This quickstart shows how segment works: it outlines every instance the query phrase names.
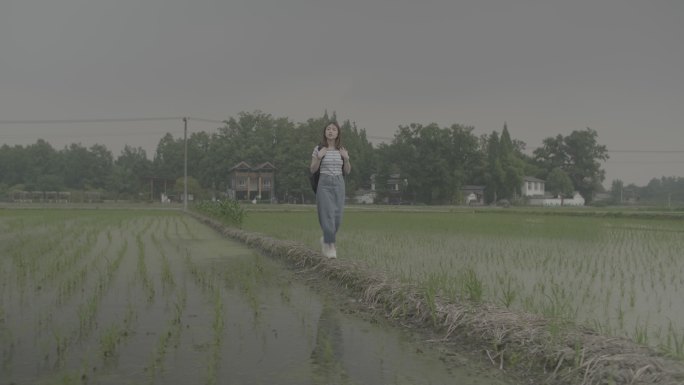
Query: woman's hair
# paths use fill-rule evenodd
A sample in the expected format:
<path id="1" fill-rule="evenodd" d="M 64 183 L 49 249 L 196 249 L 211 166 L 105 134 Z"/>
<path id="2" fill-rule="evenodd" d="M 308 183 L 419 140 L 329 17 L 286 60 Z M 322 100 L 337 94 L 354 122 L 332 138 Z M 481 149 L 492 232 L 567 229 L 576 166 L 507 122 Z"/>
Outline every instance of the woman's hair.
<path id="1" fill-rule="evenodd" d="M 329 121 L 331 122 L 326 123 L 324 127 L 323 126 L 322 136 L 322 140 L 320 144 L 321 146 L 326 147 L 328 146 L 327 139 L 325 133 L 328 126 L 333 125 L 337 128 L 338 132 L 337 138 L 335 140 L 335 148 L 340 150 L 341 146 L 341 129 L 338 123 L 334 121 Z"/>

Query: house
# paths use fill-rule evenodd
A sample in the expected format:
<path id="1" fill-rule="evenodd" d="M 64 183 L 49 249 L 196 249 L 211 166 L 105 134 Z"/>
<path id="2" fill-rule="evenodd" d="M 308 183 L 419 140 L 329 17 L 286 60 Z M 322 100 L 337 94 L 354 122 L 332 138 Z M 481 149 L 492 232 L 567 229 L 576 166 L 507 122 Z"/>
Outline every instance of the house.
<path id="1" fill-rule="evenodd" d="M 635 188 L 625 187 L 621 192 L 621 203 L 626 204 L 637 204 L 640 199 L 640 197 L 638 192 Z"/>
<path id="2" fill-rule="evenodd" d="M 232 199 L 241 200 L 273 200 L 274 178 L 275 167 L 269 162 L 262 163 L 254 167 L 243 161 L 230 168 L 228 194 Z"/>
<path id="3" fill-rule="evenodd" d="M 523 177 L 523 183 L 521 188 L 521 192 L 523 197 L 544 196 L 545 194 L 545 181 L 534 177 L 528 176 Z"/>
<path id="4" fill-rule="evenodd" d="M 358 189 L 355 193 L 353 199 L 355 203 L 362 204 L 373 204 L 377 196 L 375 190 L 365 189 Z"/>
<path id="5" fill-rule="evenodd" d="M 463 199 L 463 203 L 467 205 L 484 205 L 484 192 L 485 186 L 469 185 L 461 187 L 461 191 Z"/>
<path id="6" fill-rule="evenodd" d="M 529 205 L 549 207 L 558 206 L 584 206 L 585 200 L 579 192 L 575 191 L 572 198 L 562 198 L 559 196 L 553 196 L 552 194 L 545 191 L 545 181 L 531 176 L 524 176 L 521 191 L 523 196 L 527 197 Z"/>
<path id="7" fill-rule="evenodd" d="M 403 202 L 402 194 L 405 188 L 408 183 L 408 179 L 402 179 L 400 174 L 396 173 L 394 174 L 390 174 L 386 182 L 386 197 L 383 203 L 396 204 L 402 204 Z"/>
<path id="8" fill-rule="evenodd" d="M 407 178 L 402 179 L 400 174 L 397 173 L 389 175 L 385 185 L 383 203 L 396 204 L 400 204 L 405 203 L 401 196 L 408 182 Z M 357 190 L 354 195 L 354 200 L 356 203 L 367 204 L 376 202 L 378 190 L 376 184 L 376 173 L 370 176 L 370 189 L 366 188 Z"/>

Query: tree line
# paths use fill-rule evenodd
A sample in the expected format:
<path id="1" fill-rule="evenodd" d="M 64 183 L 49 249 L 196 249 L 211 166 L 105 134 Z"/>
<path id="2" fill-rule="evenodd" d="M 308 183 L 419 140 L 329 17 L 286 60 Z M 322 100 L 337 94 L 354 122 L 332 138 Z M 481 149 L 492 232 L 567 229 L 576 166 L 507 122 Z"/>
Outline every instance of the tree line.
<path id="1" fill-rule="evenodd" d="M 456 124 L 444 128 L 434 123 L 424 125 L 415 123 L 398 127 L 391 142 L 374 146 L 368 139 L 366 131 L 348 120 L 340 123 L 343 142 L 350 152 L 353 170 L 347 178 L 347 193 L 351 196 L 361 188 L 369 188 L 372 177 L 380 198 L 390 193 L 387 188 L 388 179 L 398 177 L 402 180 L 401 193 L 409 203 L 450 204 L 463 202 L 460 190 L 465 185 L 485 185 L 486 203 L 519 199 L 524 175 L 546 180 L 546 189 L 554 194 L 569 195 L 578 190 L 589 202 L 602 188 L 605 173 L 600 164 L 608 158 L 606 147 L 598 143 L 598 133 L 591 128 L 544 139 L 542 146 L 529 155 L 525 153 L 526 143 L 512 138 L 505 123 L 502 130 L 476 136 L 473 127 Z M 58 150 L 41 138 L 33 145 L 0 146 L 0 193 L 7 197 L 13 191 L 100 191 L 109 199 L 149 200 L 161 193 L 162 185 L 149 180 L 164 180 L 168 190 L 183 191 L 184 139 L 168 133 L 161 138 L 151 159 L 144 149 L 127 145 L 116 158 L 104 145 L 98 144 L 88 147 L 75 143 Z M 275 167 L 274 197 L 281 202 L 301 202 L 314 200 L 307 178 L 311 152 L 322 136 L 322 130 L 328 121 L 336 120 L 335 113 L 296 123 L 285 117 L 277 118 L 260 111 L 240 113 L 229 119 L 213 133 L 197 132 L 190 134 L 187 140 L 189 191 L 200 198 L 219 197 L 228 190 L 230 169 L 241 161 L 254 165 L 270 161 Z"/>

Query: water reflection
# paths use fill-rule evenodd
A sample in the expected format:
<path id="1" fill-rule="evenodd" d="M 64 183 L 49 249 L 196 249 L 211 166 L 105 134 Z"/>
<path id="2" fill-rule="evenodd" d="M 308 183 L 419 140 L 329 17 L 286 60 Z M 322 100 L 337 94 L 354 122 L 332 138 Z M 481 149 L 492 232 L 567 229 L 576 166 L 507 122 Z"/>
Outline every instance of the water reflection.
<path id="1" fill-rule="evenodd" d="M 311 360 L 314 383 L 339 384 L 349 384 L 349 377 L 343 363 L 343 338 L 341 325 L 338 316 L 337 311 L 328 304 L 324 303 L 318 322 L 316 340 L 315 346 L 311 354 Z"/>

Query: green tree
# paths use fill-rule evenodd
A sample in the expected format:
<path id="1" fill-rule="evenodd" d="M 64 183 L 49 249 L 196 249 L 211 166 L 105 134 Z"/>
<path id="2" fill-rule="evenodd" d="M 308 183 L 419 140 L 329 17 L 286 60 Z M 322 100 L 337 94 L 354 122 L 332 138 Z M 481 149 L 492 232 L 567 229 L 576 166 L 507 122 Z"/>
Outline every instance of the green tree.
<path id="1" fill-rule="evenodd" d="M 486 140 L 486 157 L 485 186 L 485 197 L 488 202 L 497 202 L 504 194 L 504 183 L 505 173 L 501 161 L 500 151 L 501 149 L 498 132 L 494 131 Z"/>
<path id="2" fill-rule="evenodd" d="M 473 128 L 455 124 L 448 128 L 440 128 L 435 122 L 426 126 L 415 123 L 406 126 L 400 126 L 389 148 L 383 150 L 383 161 L 390 163 L 394 168 L 375 167 L 376 170 L 384 169 L 385 173 L 395 170 L 408 182 L 405 190 L 406 196 L 413 197 L 419 202 L 430 204 L 454 203 L 460 200 L 459 188 L 471 181 L 474 176 L 473 171 L 482 159 L 477 155 L 478 149 L 478 139 L 472 134 Z M 375 185 L 381 185 L 386 175 L 378 172 L 380 178 Z"/>
<path id="3" fill-rule="evenodd" d="M 306 199 L 314 199 L 308 179 L 312 148 L 317 144 L 320 133 L 316 130 L 325 124 L 323 119 L 311 119 L 305 123 L 295 124 L 286 119 L 279 119 L 276 125 L 276 139 L 273 162 L 276 168 L 275 183 L 275 191 L 277 199 L 284 202 L 302 202 Z"/>
<path id="4" fill-rule="evenodd" d="M 605 178 L 605 171 L 601 169 L 601 162 L 609 158 L 606 147 L 597 143 L 598 133 L 594 130 L 589 128 L 581 131 L 574 131 L 567 137 L 559 136 L 545 139 L 542 147 L 534 151 L 536 161 L 549 172 L 558 166 L 568 174 L 573 183 L 575 189 L 590 203 L 594 193 L 600 189 L 601 183 Z"/>
<path id="5" fill-rule="evenodd" d="M 59 152 L 61 159 L 61 170 L 66 186 L 70 188 L 83 190 L 98 189 L 104 189 L 110 179 L 113 166 L 113 157 L 111 153 L 105 146 L 97 144 L 87 148 L 80 144 L 73 143 Z"/>
<path id="6" fill-rule="evenodd" d="M 23 158 L 26 163 L 24 169 L 23 181 L 37 190 L 44 191 L 52 191 L 62 188 L 63 182 L 60 178 L 57 159 L 58 159 L 57 152 L 49 143 L 42 139 L 38 139 L 35 143 L 28 146 L 24 149 L 25 154 Z"/>
<path id="7" fill-rule="evenodd" d="M 623 199 L 624 182 L 620 179 L 616 179 L 612 181 L 610 195 L 611 195 L 611 199 L 614 204 L 621 204 Z"/>
<path id="8" fill-rule="evenodd" d="M 152 163 L 147 157 L 146 151 L 140 147 L 135 148 L 126 144 L 115 162 L 115 165 L 131 171 L 136 178 L 141 178 L 149 175 L 151 171 Z"/>
<path id="9" fill-rule="evenodd" d="M 25 169 L 29 166 L 25 159 L 25 152 L 23 146 L 19 146 L 19 145 L 11 147 L 5 144 L 0 149 L 0 182 L 5 184 L 8 186 L 12 186 L 24 183 L 26 173 Z"/>
<path id="10" fill-rule="evenodd" d="M 570 162 L 569 156 L 566 147 L 564 137 L 560 134 L 555 137 L 551 137 L 543 139 L 542 147 L 538 148 L 534 151 L 534 159 L 544 171 L 542 177 L 545 178 L 550 171 L 556 168 L 566 169 L 569 166 Z"/>
<path id="11" fill-rule="evenodd" d="M 141 191 L 141 181 L 137 178 L 131 169 L 115 164 L 113 167 L 107 186 L 107 191 L 111 194 L 115 201 L 122 199 L 137 199 L 138 195 Z"/>
<path id="12" fill-rule="evenodd" d="M 394 157 L 402 178 L 408 180 L 407 193 L 414 195 L 418 201 L 429 204 L 442 203 L 453 193 L 447 190 L 451 182 L 451 172 L 449 158 L 449 146 L 448 133 L 441 129 L 434 123 L 425 126 L 414 123 L 407 126 L 400 127 L 399 131 L 395 136 L 394 144 L 397 145 Z"/>
<path id="13" fill-rule="evenodd" d="M 519 196 L 524 176 L 525 168 L 524 162 L 518 155 L 520 150 L 514 146 L 507 128 L 505 122 L 500 139 L 500 146 L 499 157 L 501 166 L 503 173 L 503 182 L 501 186 L 502 198 L 513 199 Z"/>
<path id="14" fill-rule="evenodd" d="M 200 201 L 208 198 L 206 191 L 202 187 L 198 180 L 192 177 L 188 176 L 187 181 L 187 188 L 188 196 L 192 196 L 195 201 Z M 185 189 L 185 177 L 180 177 L 176 179 L 173 189 L 175 193 L 178 197 L 182 197 L 184 193 Z"/>
<path id="15" fill-rule="evenodd" d="M 184 138 L 175 139 L 172 134 L 166 133 L 160 140 L 157 146 L 153 161 L 152 176 L 160 178 L 174 179 L 184 174 L 185 151 Z"/>
<path id="16" fill-rule="evenodd" d="M 589 128 L 582 131 L 573 131 L 565 140 L 569 157 L 572 161 L 568 168 L 567 173 L 573 181 L 576 188 L 589 203 L 593 198 L 593 194 L 599 187 L 605 178 L 605 172 L 601 167 L 601 161 L 607 160 L 609 156 L 605 145 L 599 145 L 597 142 L 598 135 L 596 131 Z"/>
<path id="17" fill-rule="evenodd" d="M 560 167 L 556 167 L 551 171 L 547 177 L 546 184 L 546 189 L 551 192 L 555 196 L 561 196 L 561 205 L 563 205 L 564 198 L 569 197 L 573 193 L 574 189 L 573 183 L 570 178 Z"/>

